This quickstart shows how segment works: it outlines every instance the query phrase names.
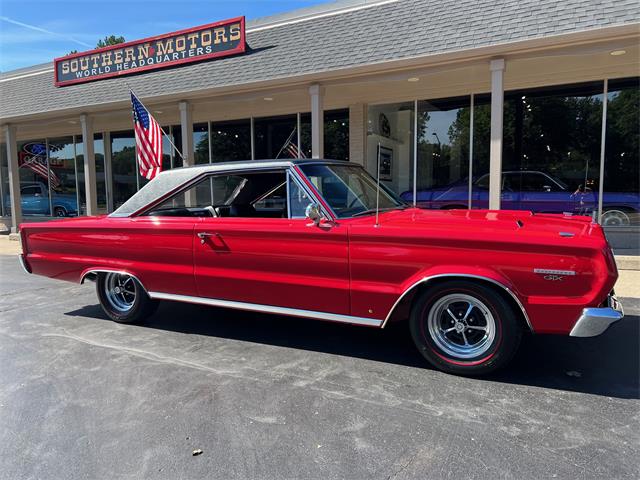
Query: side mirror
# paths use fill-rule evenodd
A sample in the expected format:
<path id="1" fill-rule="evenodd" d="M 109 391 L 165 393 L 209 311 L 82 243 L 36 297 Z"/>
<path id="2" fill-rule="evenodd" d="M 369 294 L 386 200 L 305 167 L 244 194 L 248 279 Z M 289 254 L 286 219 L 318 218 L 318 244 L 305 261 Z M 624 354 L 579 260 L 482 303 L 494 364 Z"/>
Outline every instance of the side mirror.
<path id="1" fill-rule="evenodd" d="M 544 191 L 547 192 L 551 192 L 551 186 L 547 185 L 544 185 L 543 188 Z"/>
<path id="2" fill-rule="evenodd" d="M 315 224 L 318 225 L 323 217 L 321 213 L 319 205 L 315 203 L 311 203 L 306 206 L 305 212 L 305 216 Z"/>

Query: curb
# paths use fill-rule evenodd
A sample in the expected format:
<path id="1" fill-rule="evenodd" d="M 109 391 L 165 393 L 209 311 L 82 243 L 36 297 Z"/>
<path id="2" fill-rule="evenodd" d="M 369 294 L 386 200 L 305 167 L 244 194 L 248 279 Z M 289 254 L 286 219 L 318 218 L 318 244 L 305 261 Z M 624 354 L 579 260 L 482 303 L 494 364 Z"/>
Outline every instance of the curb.
<path id="1" fill-rule="evenodd" d="M 640 256 L 620 255 L 615 255 L 615 260 L 618 270 L 632 270 L 636 271 L 640 270 Z"/>

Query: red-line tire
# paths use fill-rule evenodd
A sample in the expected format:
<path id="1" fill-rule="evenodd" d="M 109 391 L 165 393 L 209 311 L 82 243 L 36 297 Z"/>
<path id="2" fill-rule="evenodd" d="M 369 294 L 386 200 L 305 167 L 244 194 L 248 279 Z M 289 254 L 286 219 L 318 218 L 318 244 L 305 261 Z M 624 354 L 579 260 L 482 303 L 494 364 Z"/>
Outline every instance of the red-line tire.
<path id="1" fill-rule="evenodd" d="M 413 304 L 410 317 L 410 329 L 413 340 L 421 354 L 435 367 L 447 373 L 470 376 L 488 374 L 506 365 L 514 356 L 519 346 L 522 335 L 522 324 L 510 304 L 494 289 L 476 282 L 463 280 L 451 280 L 424 290 L 416 299 Z"/>
<path id="2" fill-rule="evenodd" d="M 98 274 L 96 285 L 97 294 L 101 305 L 105 313 L 113 320 L 119 323 L 140 323 L 153 314 L 157 309 L 159 302 L 151 299 L 137 279 L 132 276 L 115 272 L 102 272 Z"/>

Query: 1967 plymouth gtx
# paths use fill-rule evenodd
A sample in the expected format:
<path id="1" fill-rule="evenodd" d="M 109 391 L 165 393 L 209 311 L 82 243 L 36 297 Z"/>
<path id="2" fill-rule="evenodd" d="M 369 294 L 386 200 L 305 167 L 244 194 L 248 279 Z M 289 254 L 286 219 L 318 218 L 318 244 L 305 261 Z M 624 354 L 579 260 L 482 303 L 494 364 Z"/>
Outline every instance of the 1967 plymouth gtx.
<path id="1" fill-rule="evenodd" d="M 524 333 L 550 333 L 583 337 L 599 335 L 624 315 L 612 292 L 617 275 L 614 259 L 600 226 L 587 217 L 512 211 L 465 210 L 431 211 L 410 207 L 383 186 L 377 194 L 376 181 L 359 166 L 347 162 L 319 160 L 290 160 L 223 163 L 164 171 L 110 215 L 21 224 L 22 266 L 31 273 L 74 282 L 96 280 L 98 298 L 108 316 L 119 322 L 137 322 L 152 314 L 159 300 L 178 301 L 384 328 L 389 322 L 407 319 L 417 348 L 430 363 L 445 371 L 466 375 L 488 373 L 511 360 Z"/>

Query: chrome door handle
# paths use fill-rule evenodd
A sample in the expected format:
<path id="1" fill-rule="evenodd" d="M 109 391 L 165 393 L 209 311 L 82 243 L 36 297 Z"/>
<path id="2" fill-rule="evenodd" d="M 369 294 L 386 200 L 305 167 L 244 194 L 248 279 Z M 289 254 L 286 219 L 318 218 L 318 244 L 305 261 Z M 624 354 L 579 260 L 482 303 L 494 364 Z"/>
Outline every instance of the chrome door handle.
<path id="1" fill-rule="evenodd" d="M 204 244 L 207 238 L 210 237 L 221 237 L 221 235 L 220 234 L 216 232 L 212 233 L 208 232 L 198 232 L 197 235 L 200 239 L 201 240 L 201 244 Z"/>

